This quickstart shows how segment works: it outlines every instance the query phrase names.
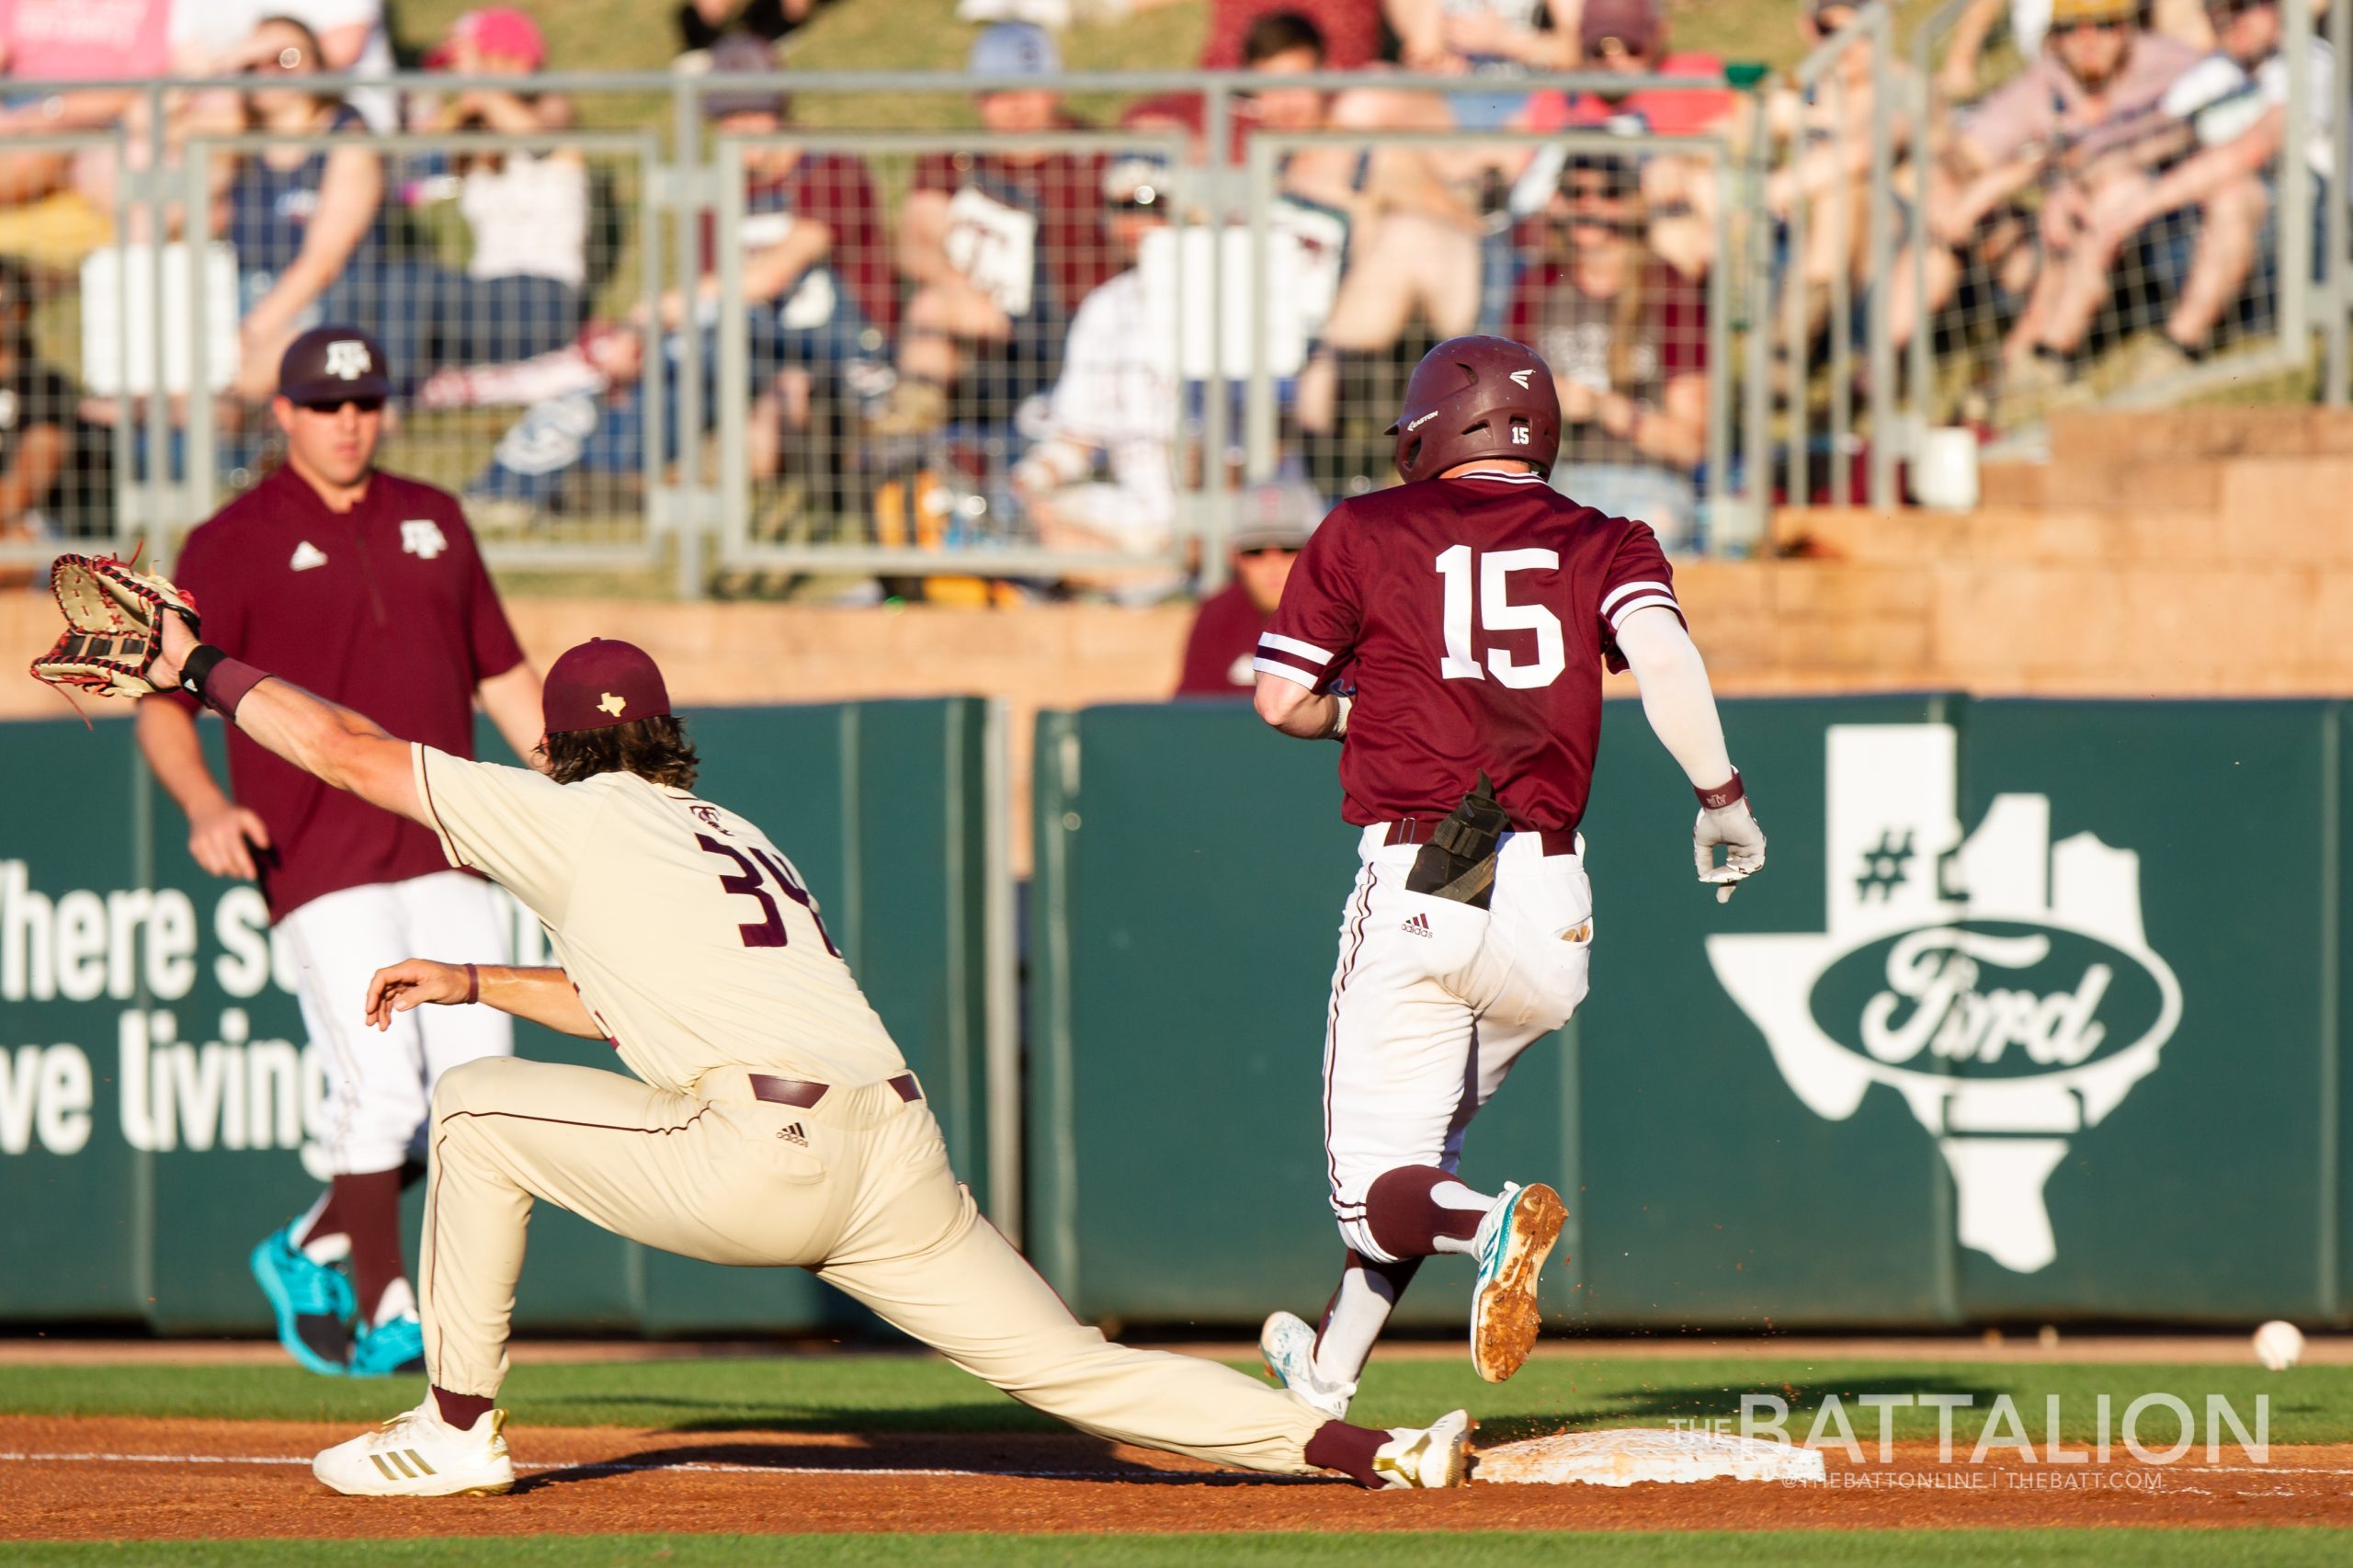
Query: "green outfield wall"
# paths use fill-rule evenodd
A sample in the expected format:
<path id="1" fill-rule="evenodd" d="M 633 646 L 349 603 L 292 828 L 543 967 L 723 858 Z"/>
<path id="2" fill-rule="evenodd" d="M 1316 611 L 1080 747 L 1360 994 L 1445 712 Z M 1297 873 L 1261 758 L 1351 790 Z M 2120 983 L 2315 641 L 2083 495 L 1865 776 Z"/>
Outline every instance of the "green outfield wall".
<path id="1" fill-rule="evenodd" d="M 2347 704 L 1982 701 L 1936 695 L 1727 702 L 1724 718 L 1772 841 L 1769 870 L 1723 906 L 1690 881 L 1688 790 L 1631 704 L 1611 704 L 1586 835 L 1597 908 L 1592 994 L 1570 1028 L 1530 1051 L 1468 1138 L 1468 1180 L 1552 1179 L 1570 1197 L 1569 1264 L 1547 1276 L 1559 1320 L 1601 1327 L 1915 1326 L 2056 1321 L 2347 1323 L 2353 1296 L 2353 1096 L 2340 978 L 2353 960 Z M 1000 803 L 985 705 L 962 699 L 699 712 L 705 792 L 763 822 L 797 859 L 874 1001 L 923 1077 L 960 1169 L 993 1208 L 991 1130 L 1020 1136 L 1023 1244 L 1088 1317 L 1223 1327 L 1323 1301 L 1341 1252 L 1324 1201 L 1320 1078 L 1326 994 L 1357 835 L 1337 820 L 1336 748 L 1281 741 L 1236 703 L 1099 708 L 1038 721 L 1022 1056 L 989 1057 Z M 0 1321 L 143 1323 L 172 1333 L 261 1327 L 244 1254 L 313 1190 L 304 1154 L 321 1077 L 253 892 L 196 871 L 176 811 L 145 782 L 126 725 L 0 727 Z M 854 1329 L 867 1321 L 798 1273 L 722 1270 L 644 1252 L 551 1210 L 536 1220 L 521 1301 L 526 1324 L 665 1332 Z M 1460 1323 L 1468 1265 L 1439 1259 L 1406 1298 L 1408 1320 Z M 597 1063 L 608 1052 L 525 1028 L 526 1054 Z"/>
<path id="2" fill-rule="evenodd" d="M 1463 1173 L 1475 1186 L 1547 1178 L 1570 1196 L 1569 1265 L 1547 1275 L 1548 1311 L 1594 1327 L 1938 1325 L 1974 1321 L 2347 1319 L 2353 1195 L 2339 1151 L 2353 1111 L 2339 994 L 2347 950 L 2345 708 L 2326 703 L 1981 702 L 1938 696 L 1728 702 L 1724 718 L 1772 844 L 1768 872 L 1722 906 L 1690 878 L 1691 795 L 1632 704 L 1611 704 L 1586 835 L 1597 907 L 1591 997 L 1555 1042 L 1535 1048 L 1469 1134 Z M 1238 704 L 1046 714 L 1039 729 L 1028 1138 L 1029 1241 L 1040 1266 L 1087 1316 L 1245 1324 L 1274 1305 L 1312 1313 L 1328 1293 L 1340 1251 L 1323 1198 L 1320 1082 L 1325 1001 L 1356 835 L 1337 820 L 1336 749 L 1279 741 Z M 1461 1322 L 1469 1265 L 1441 1258 L 1406 1297 L 1406 1317 Z"/>
<path id="3" fill-rule="evenodd" d="M 57 722 L 0 727 L 0 1321 L 145 1323 L 168 1332 L 262 1329 L 267 1319 L 245 1263 L 251 1245 L 314 1194 L 318 1154 L 309 1142 L 323 1079 L 256 892 L 206 876 L 188 858 L 183 818 L 144 776 L 128 724 Z M 699 790 L 761 823 L 794 859 L 823 905 L 827 925 L 923 1081 L 960 1169 L 987 1196 L 983 1040 L 983 703 L 958 699 L 698 711 L 691 720 L 705 767 Z M 798 1271 L 725 1269 L 636 1248 L 545 1205 L 533 1222 L 517 1319 L 527 1325 L 678 1331 L 756 1326 L 806 1331 L 864 1323 L 850 1304 Z M 518 1025 L 519 1053 L 609 1066 L 608 1048 Z M 517 914 L 524 959 L 545 952 L 535 921 Z M 508 759 L 485 726 L 483 756 Z M 219 727 L 204 723 L 219 767 Z"/>

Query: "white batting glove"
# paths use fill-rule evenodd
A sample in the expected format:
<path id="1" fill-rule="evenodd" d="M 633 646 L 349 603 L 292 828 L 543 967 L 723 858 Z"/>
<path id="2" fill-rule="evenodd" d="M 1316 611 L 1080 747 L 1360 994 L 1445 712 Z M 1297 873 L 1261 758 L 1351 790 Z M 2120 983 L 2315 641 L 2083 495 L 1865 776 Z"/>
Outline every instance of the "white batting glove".
<path id="1" fill-rule="evenodd" d="M 1699 881 L 1716 887 L 1718 903 L 1728 903 L 1737 884 L 1763 868 L 1766 857 L 1766 837 L 1746 799 L 1743 783 L 1736 770 L 1731 781 L 1716 789 L 1694 790 L 1702 805 L 1694 827 L 1694 857 Z M 1724 863 L 1716 864 L 1714 851 L 1719 845 L 1726 850 Z"/>

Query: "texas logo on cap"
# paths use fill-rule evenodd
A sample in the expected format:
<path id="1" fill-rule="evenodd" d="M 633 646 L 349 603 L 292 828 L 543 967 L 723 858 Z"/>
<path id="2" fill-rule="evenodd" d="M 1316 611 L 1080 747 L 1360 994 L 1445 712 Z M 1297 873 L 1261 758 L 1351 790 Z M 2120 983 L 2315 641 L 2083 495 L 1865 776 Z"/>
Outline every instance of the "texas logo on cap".
<path id="1" fill-rule="evenodd" d="M 544 727 L 549 733 L 585 731 L 668 715 L 672 710 L 664 678 L 650 655 L 632 644 L 620 640 L 593 639 L 565 651 L 549 669 L 543 686 Z"/>

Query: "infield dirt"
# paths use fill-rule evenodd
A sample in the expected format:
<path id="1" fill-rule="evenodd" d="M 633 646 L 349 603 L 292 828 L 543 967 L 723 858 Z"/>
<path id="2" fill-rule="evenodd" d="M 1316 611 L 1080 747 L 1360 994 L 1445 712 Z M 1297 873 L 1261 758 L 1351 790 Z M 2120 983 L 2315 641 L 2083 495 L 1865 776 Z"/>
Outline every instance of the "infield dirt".
<path id="1" fill-rule="evenodd" d="M 2353 1445 L 2272 1447 L 2265 1464 L 2227 1448 L 2211 1466 L 2197 1449 L 2178 1464 L 2028 1465 L 2012 1456 L 1940 1464 L 1934 1445 L 1897 1444 L 1893 1463 L 1853 1464 L 1833 1451 L 1826 1484 L 1715 1483 L 1620 1488 L 1477 1485 L 1453 1492 L 1368 1495 L 1343 1483 L 1245 1477 L 1074 1437 L 1029 1435 L 687 1434 L 609 1428 L 517 1428 L 510 1433 L 523 1481 L 509 1497 L 426 1502 L 346 1499 L 324 1492 L 308 1473 L 309 1455 L 351 1430 L 309 1424 L 0 1416 L 0 1539 L 63 1540 L 689 1532 L 992 1532 L 1970 1528 L 2353 1525 Z"/>

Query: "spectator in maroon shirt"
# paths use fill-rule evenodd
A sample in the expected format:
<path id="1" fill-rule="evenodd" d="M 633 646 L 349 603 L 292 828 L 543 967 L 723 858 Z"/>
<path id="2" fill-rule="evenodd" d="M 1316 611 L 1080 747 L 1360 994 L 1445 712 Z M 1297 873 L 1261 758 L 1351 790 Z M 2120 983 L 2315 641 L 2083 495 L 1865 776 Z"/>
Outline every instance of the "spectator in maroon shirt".
<path id="1" fill-rule="evenodd" d="M 1125 266 L 1105 230 L 1101 196 L 1105 162 L 1100 154 L 1044 151 L 1014 143 L 1003 151 L 928 154 L 919 161 L 902 214 L 897 253 L 900 271 L 915 289 L 904 313 L 899 364 L 902 379 L 892 407 L 875 426 L 884 434 L 919 433 L 945 421 L 953 389 L 968 415 L 991 423 L 1007 422 L 1022 401 L 1051 384 L 1060 371 L 1060 345 L 1080 300 Z M 1063 68 L 1052 36 L 1029 22 L 1006 22 L 988 27 L 974 42 L 968 69 L 982 77 L 1052 77 Z M 1041 80 L 1039 85 L 985 91 L 976 98 L 981 119 L 1000 139 L 1083 127 L 1062 111 L 1059 95 Z"/>
<path id="2" fill-rule="evenodd" d="M 1292 565 L 1325 510 L 1321 497 L 1303 483 L 1277 481 L 1252 486 L 1238 498 L 1239 513 L 1229 544 L 1232 578 L 1227 586 L 1200 604 L 1188 639 L 1176 697 L 1245 697 L 1255 689 L 1254 662 L 1258 642 L 1275 613 Z"/>
<path id="3" fill-rule="evenodd" d="M 227 739 L 232 794 L 223 791 L 202 756 L 193 699 L 175 692 L 139 703 L 136 738 L 157 779 L 188 816 L 190 857 L 211 875 L 258 881 L 273 923 L 295 959 L 303 1021 L 326 1064 L 330 1113 L 315 1136 L 334 1179 L 325 1197 L 256 1248 L 251 1266 L 276 1313 L 280 1341 L 299 1362 L 325 1374 L 382 1375 L 413 1369 L 423 1354 L 415 1297 L 406 1279 L 397 1221 L 404 1169 L 422 1174 L 424 1125 L 432 1085 L 445 1070 L 481 1056 L 511 1053 L 511 1033 L 502 1014 L 470 1006 L 388 1037 L 364 1032 L 360 993 L 373 970 L 424 949 L 452 961 L 507 961 L 513 913 L 481 879 L 449 869 L 433 834 L 320 782 L 232 729 Z M 190 534 L 173 574 L 201 607 L 206 624 L 288 679 L 432 745 L 472 756 L 476 700 L 519 756 L 533 756 L 541 736 L 540 680 L 517 642 L 455 497 L 374 467 L 392 376 L 379 346 L 356 328 L 326 325 L 300 335 L 284 354 L 272 410 L 286 437 L 287 464 Z M 348 1283 L 334 1264 L 348 1256 Z"/>

